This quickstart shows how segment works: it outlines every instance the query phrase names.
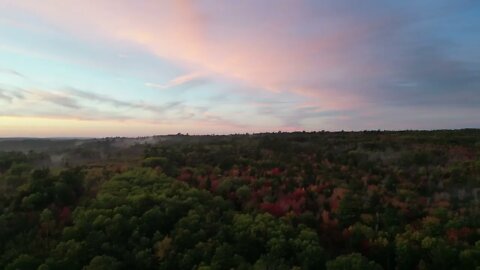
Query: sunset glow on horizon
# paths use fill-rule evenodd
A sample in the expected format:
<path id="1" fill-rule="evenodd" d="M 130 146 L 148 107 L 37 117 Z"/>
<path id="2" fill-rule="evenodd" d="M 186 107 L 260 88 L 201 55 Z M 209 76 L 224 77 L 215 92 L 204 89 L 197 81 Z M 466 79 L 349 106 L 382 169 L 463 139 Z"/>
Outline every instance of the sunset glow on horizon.
<path id="1" fill-rule="evenodd" d="M 203 134 L 218 134 L 275 131 L 316 130 L 423 129 L 480 128 L 480 3 L 475 1 L 364 1 L 360 3 L 353 1 L 152 1 L 103 0 L 92 3 L 71 0 L 19 1 L 0 0 L 0 137 L 64 137 L 141 136 L 178 133 Z"/>

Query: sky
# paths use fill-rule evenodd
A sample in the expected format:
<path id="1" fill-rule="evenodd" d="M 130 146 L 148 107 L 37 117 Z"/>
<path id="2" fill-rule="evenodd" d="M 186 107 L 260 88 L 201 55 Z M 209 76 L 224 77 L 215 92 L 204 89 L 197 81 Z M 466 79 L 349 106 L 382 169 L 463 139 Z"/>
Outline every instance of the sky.
<path id="1" fill-rule="evenodd" d="M 265 0 L 226 1 L 208 0 L 145 1 L 121 0 L 80 1 L 66 0 L 0 0 L 0 137 L 72 137 L 135 136 L 184 133 L 195 134 L 219 134 L 306 130 L 437 129 L 480 128 L 480 0 L 373 1 Z"/>

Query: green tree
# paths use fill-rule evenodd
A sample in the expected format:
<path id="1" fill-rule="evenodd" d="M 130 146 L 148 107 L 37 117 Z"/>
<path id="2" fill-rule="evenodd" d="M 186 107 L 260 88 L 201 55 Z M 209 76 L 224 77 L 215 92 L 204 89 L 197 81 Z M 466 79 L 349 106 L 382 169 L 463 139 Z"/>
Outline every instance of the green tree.
<path id="1" fill-rule="evenodd" d="M 365 257 L 358 253 L 353 253 L 351 254 L 339 256 L 333 260 L 327 262 L 326 266 L 327 270 L 382 270 L 382 267 L 378 264 L 372 261 L 370 261 Z"/>
<path id="2" fill-rule="evenodd" d="M 473 247 L 466 249 L 460 253 L 459 257 L 462 268 L 463 269 L 476 269 L 476 270 L 480 269 L 480 241 L 477 241 L 475 245 Z"/>
<path id="3" fill-rule="evenodd" d="M 30 255 L 23 254 L 18 257 L 12 262 L 6 266 L 5 270 L 27 270 L 36 269 L 39 265 L 40 263 L 38 259 Z"/>
<path id="4" fill-rule="evenodd" d="M 108 256 L 102 255 L 104 256 L 97 256 L 93 258 L 90 262 L 84 269 L 85 270 L 114 270 L 121 269 L 122 264 L 115 258 Z"/>
<path id="5" fill-rule="evenodd" d="M 302 269 L 321 269 L 325 262 L 325 256 L 323 248 L 320 245 L 317 233 L 309 228 L 303 228 L 300 232 L 296 239 L 293 241 L 293 245 L 297 254 L 297 260 Z"/>
<path id="6" fill-rule="evenodd" d="M 342 226 L 346 227 L 356 222 L 358 218 L 362 212 L 362 202 L 358 196 L 359 195 L 353 194 L 350 190 L 341 201 L 339 206 L 338 213 L 338 218 L 342 225 Z"/>
<path id="7" fill-rule="evenodd" d="M 241 187 L 237 189 L 236 194 L 239 199 L 244 202 L 250 198 L 251 192 L 250 188 L 246 185 L 242 185 Z"/>

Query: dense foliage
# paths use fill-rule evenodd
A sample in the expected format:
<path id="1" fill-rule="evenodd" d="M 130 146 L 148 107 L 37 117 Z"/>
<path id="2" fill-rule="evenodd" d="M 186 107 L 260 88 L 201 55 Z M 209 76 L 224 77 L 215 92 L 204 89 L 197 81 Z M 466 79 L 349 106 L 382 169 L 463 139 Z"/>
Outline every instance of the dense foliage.
<path id="1" fill-rule="evenodd" d="M 171 136 L 157 144 L 135 144 L 123 152 L 111 148 L 112 140 L 97 142 L 95 148 L 78 148 L 71 150 L 84 155 L 81 166 L 50 166 L 48 153 L 0 152 L 0 269 L 318 269 L 478 269 L 480 263 L 480 131 L 476 130 L 422 132 L 340 132 L 290 133 L 220 136 Z M 128 162 L 121 162 L 109 152 L 129 154 Z M 87 157 L 109 157 L 101 162 Z"/>

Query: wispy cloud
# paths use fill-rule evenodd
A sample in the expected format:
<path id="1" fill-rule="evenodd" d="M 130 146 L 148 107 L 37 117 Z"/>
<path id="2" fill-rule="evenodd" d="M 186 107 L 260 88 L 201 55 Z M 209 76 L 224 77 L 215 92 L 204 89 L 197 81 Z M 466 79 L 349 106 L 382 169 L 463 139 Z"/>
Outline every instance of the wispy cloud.
<path id="1" fill-rule="evenodd" d="M 65 91 L 73 98 L 101 102 L 110 104 L 116 107 L 130 109 L 137 109 L 144 110 L 156 113 L 162 113 L 168 110 L 182 105 L 182 102 L 178 101 L 170 102 L 160 105 L 155 105 L 150 103 L 140 102 L 124 101 L 103 95 L 74 88 L 69 87 Z"/>
<path id="2" fill-rule="evenodd" d="M 15 88 L 15 90 L 4 90 L 0 89 L 0 99 L 6 100 L 9 104 L 0 109 L 0 114 L 4 116 L 38 116 L 50 118 L 92 120 L 115 120 L 122 121 L 136 119 L 140 121 L 155 122 L 162 123 L 174 121 L 193 121 L 197 123 L 207 123 L 210 125 L 233 125 L 239 127 L 243 125 L 234 123 L 214 114 L 208 113 L 206 107 L 188 105 L 181 101 L 170 101 L 159 104 L 149 103 L 141 101 L 125 101 L 97 93 L 70 87 L 59 90 L 27 89 Z M 112 106 L 110 110 L 108 105 Z"/>
<path id="3" fill-rule="evenodd" d="M 159 89 L 164 90 L 181 86 L 186 86 L 190 87 L 194 85 L 198 85 L 200 83 L 205 80 L 204 75 L 203 73 L 199 72 L 196 72 L 192 73 L 179 76 L 175 78 L 164 84 L 152 83 L 145 83 L 145 86 Z"/>
<path id="4" fill-rule="evenodd" d="M 1 99 L 5 101 L 10 102 L 12 101 L 12 97 L 5 92 L 5 91 L 0 89 L 0 99 Z"/>
<path id="5" fill-rule="evenodd" d="M 37 99 L 41 101 L 46 101 L 50 103 L 68 108 L 73 109 L 80 109 L 81 107 L 78 103 L 78 102 L 75 98 L 60 92 L 54 92 L 38 90 L 28 90 L 27 93 Z"/>
<path id="6" fill-rule="evenodd" d="M 6 74 L 8 75 L 12 75 L 17 77 L 24 78 L 24 79 L 27 78 L 25 75 L 15 70 L 11 69 L 0 68 L 0 73 Z"/>

